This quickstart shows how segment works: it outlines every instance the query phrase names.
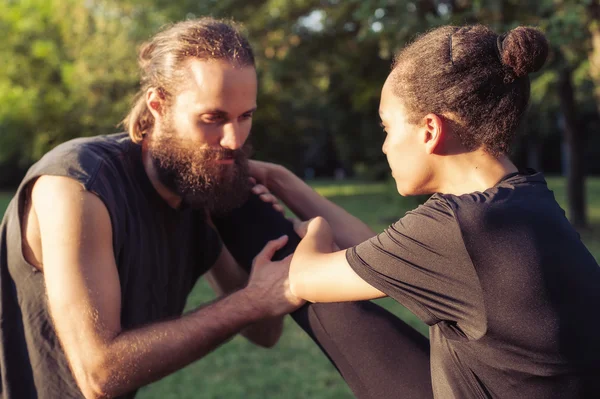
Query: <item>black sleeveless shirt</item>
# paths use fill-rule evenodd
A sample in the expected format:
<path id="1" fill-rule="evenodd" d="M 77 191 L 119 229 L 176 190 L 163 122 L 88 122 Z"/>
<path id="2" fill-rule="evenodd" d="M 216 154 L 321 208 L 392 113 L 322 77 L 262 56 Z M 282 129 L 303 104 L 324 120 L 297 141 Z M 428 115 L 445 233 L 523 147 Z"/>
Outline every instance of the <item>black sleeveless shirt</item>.
<path id="1" fill-rule="evenodd" d="M 20 220 L 23 215 L 26 187 L 41 175 L 67 176 L 79 182 L 87 190 L 97 195 L 107 207 L 112 223 L 114 255 L 119 273 L 121 296 L 121 323 L 124 330 L 181 314 L 188 294 L 199 277 L 213 265 L 221 250 L 221 243 L 217 233 L 205 222 L 203 212 L 189 209 L 177 210 L 170 208 L 154 189 L 143 168 L 140 146 L 133 144 L 126 134 L 76 139 L 60 145 L 48 153 L 29 170 L 7 210 L 0 228 L 0 393 L 3 398 L 80 398 L 82 395 L 75 382 L 57 338 L 49 315 L 43 274 L 25 260 L 22 253 Z M 134 392 L 124 397 L 134 397 Z"/>

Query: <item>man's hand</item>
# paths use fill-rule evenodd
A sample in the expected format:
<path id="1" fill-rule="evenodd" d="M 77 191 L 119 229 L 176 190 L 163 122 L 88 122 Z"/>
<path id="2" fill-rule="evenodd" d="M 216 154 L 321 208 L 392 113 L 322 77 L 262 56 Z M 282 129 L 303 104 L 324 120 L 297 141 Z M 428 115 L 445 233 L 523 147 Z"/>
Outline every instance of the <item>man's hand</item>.
<path id="1" fill-rule="evenodd" d="M 290 290 L 288 275 L 292 254 L 279 262 L 270 261 L 275 252 L 284 246 L 288 240 L 287 236 L 283 236 L 275 240 L 268 242 L 264 248 L 255 258 L 253 263 L 252 272 L 247 287 L 243 289 L 256 307 L 267 317 L 272 317 L 287 314 L 297 309 L 305 303 L 305 301 L 293 295 Z"/>

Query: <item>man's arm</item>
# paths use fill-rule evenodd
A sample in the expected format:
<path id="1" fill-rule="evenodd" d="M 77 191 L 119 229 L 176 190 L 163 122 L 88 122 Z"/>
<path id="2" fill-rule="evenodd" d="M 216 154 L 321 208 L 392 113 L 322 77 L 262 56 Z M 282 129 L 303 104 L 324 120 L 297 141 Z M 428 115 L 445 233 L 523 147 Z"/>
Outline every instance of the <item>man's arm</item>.
<path id="1" fill-rule="evenodd" d="M 324 217 L 330 224 L 334 234 L 336 244 L 343 249 L 355 246 L 375 235 L 372 229 L 359 219 L 349 213 L 342 208 L 320 195 L 304 182 L 290 171 L 279 165 L 252 160 L 250 162 L 251 174 L 286 205 L 296 215 L 304 221 L 319 216 Z M 260 187 L 255 187 L 255 192 L 260 192 Z"/>
<path id="2" fill-rule="evenodd" d="M 245 287 L 249 277 L 248 273 L 239 266 L 225 245 L 224 245 L 219 257 L 209 272 L 205 273 L 205 277 L 217 295 L 219 297 L 228 295 Z M 274 318 L 264 319 L 245 328 L 241 331 L 242 335 L 255 344 L 267 348 L 273 347 L 278 341 L 281 336 L 283 329 L 283 316 L 279 316 Z"/>
<path id="3" fill-rule="evenodd" d="M 120 324 L 121 297 L 118 273 L 113 254 L 111 221 L 106 207 L 98 197 L 86 191 L 76 181 L 63 177 L 43 176 L 34 184 L 32 195 L 33 203 L 39 222 L 42 245 L 42 259 L 49 306 L 55 328 L 78 385 L 86 397 L 110 397 L 123 394 L 160 378 L 202 357 L 247 326 L 262 319 L 288 313 L 303 304 L 287 290 L 287 265 L 272 264 L 267 260 L 284 243 L 286 239 L 270 242 L 256 259 L 251 280 L 247 287 L 200 309 L 174 320 L 156 323 L 130 331 L 123 331 Z"/>

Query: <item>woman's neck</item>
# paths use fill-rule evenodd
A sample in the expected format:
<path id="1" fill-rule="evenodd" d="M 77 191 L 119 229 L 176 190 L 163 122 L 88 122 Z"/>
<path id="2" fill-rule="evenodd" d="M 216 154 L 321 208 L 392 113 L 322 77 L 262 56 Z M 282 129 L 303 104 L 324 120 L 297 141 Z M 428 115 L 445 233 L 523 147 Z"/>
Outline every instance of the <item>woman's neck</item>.
<path id="1" fill-rule="evenodd" d="M 460 195 L 478 191 L 482 192 L 496 185 L 501 179 L 507 175 L 518 171 L 517 167 L 513 164 L 507 156 L 503 155 L 495 157 L 481 149 L 470 152 L 441 158 L 437 169 L 438 171 L 436 180 L 438 181 L 436 192 L 448 194 Z"/>

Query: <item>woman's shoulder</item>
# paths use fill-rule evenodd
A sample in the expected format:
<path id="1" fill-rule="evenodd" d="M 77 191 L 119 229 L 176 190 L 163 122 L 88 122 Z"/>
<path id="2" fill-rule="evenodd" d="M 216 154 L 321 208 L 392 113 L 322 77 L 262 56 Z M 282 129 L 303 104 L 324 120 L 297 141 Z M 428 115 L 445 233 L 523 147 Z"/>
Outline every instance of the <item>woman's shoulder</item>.
<path id="1" fill-rule="evenodd" d="M 515 205 L 529 202 L 533 203 L 538 202 L 545 197 L 554 201 L 553 193 L 548 188 L 546 181 L 543 174 L 532 169 L 528 169 L 517 173 L 508 175 L 493 186 L 483 191 L 478 191 L 459 195 L 438 193 L 431 197 L 446 204 L 456 211 L 460 211 L 466 209 L 476 209 L 482 211 L 495 208 Z"/>

